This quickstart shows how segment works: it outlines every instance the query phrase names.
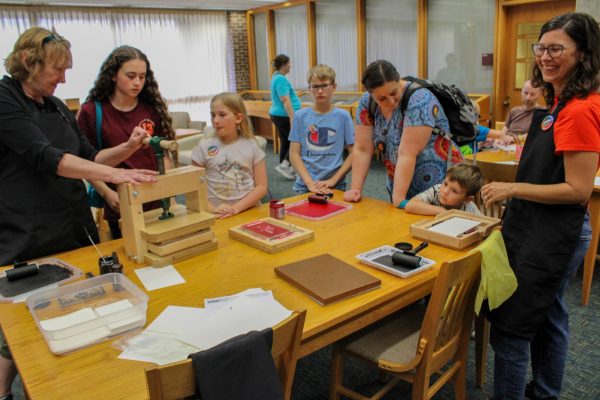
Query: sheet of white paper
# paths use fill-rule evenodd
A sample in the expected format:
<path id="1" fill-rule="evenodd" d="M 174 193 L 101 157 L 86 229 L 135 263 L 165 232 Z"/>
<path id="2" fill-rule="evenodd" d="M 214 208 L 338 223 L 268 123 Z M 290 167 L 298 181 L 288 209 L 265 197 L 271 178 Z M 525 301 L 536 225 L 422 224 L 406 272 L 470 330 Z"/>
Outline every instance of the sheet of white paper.
<path id="1" fill-rule="evenodd" d="M 265 301 L 269 301 L 274 299 L 272 291 L 265 291 L 259 288 L 251 288 L 237 294 L 215 298 L 205 299 L 205 309 L 216 310 L 220 308 L 229 303 L 235 299 L 241 296 L 248 296 L 253 298 L 257 300 Z"/>
<path id="2" fill-rule="evenodd" d="M 203 350 L 211 348 L 218 344 L 235 336 L 255 330 L 259 331 L 275 325 L 288 317 L 292 313 L 275 300 L 268 302 L 260 301 L 248 296 L 242 296 L 235 299 L 209 316 L 204 323 L 197 325 L 189 325 L 188 329 L 179 334 L 178 338 L 184 342 Z"/>
<path id="3" fill-rule="evenodd" d="M 456 237 L 477 226 L 482 222 L 469 219 L 458 217 L 453 217 L 429 227 L 428 230 L 435 232 L 440 233 L 451 236 Z"/>
<path id="4" fill-rule="evenodd" d="M 600 177 L 596 177 L 595 180 L 594 185 L 596 186 L 600 186 Z"/>
<path id="5" fill-rule="evenodd" d="M 187 330 L 192 326 L 195 326 L 205 324 L 210 313 L 206 310 L 201 308 L 174 306 L 169 306 L 144 330 L 159 333 L 170 334 L 175 336 Z"/>
<path id="6" fill-rule="evenodd" d="M 515 161 L 499 161 L 495 163 L 499 164 L 512 165 L 514 165 L 518 163 Z"/>
<path id="7" fill-rule="evenodd" d="M 200 350 L 184 343 L 171 336 L 157 333 L 144 331 L 144 332 L 128 340 L 128 346 L 117 358 L 131 360 L 151 362 L 161 365 L 165 365 L 174 362 L 184 360 L 191 354 Z"/>
<path id="8" fill-rule="evenodd" d="M 98 317 L 91 307 L 87 307 L 71 313 L 56 317 L 44 320 L 39 321 L 41 327 L 45 330 L 50 332 L 55 331 L 61 330 L 72 327 L 76 325 L 84 323 L 98 318 Z"/>
<path id="9" fill-rule="evenodd" d="M 510 144 L 512 145 L 499 145 L 495 146 L 497 147 L 501 150 L 508 151 L 516 151 L 516 145 L 514 144 Z"/>
<path id="10" fill-rule="evenodd" d="M 48 346 L 53 353 L 59 354 L 83 347 L 104 339 L 110 335 L 110 330 L 103 326 L 90 330 L 71 335 L 68 338 L 52 340 L 47 340 Z"/>
<path id="11" fill-rule="evenodd" d="M 135 270 L 137 275 L 147 290 L 150 291 L 174 285 L 185 283 L 183 278 L 172 265 L 169 265 L 164 267 L 151 267 L 139 268 Z"/>
<path id="12" fill-rule="evenodd" d="M 132 308 L 134 306 L 129 299 L 125 299 L 120 301 L 115 302 L 102 306 L 94 308 L 94 310 L 98 316 L 102 317 L 108 315 L 124 310 L 128 308 Z"/>

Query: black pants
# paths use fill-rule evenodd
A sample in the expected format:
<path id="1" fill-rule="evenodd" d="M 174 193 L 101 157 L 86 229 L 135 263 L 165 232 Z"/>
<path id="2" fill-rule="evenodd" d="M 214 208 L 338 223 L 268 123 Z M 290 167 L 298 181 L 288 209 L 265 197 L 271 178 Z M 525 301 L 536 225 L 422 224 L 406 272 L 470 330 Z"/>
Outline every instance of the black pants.
<path id="1" fill-rule="evenodd" d="M 289 150 L 290 144 L 288 139 L 291 128 L 290 119 L 286 115 L 286 117 L 270 115 L 271 120 L 277 129 L 280 140 L 280 150 L 279 154 L 280 158 L 280 163 L 285 160 L 289 160 Z"/>
<path id="2" fill-rule="evenodd" d="M 118 221 L 107 221 L 111 233 L 112 239 L 113 240 L 117 239 L 122 238 L 122 233 Z"/>

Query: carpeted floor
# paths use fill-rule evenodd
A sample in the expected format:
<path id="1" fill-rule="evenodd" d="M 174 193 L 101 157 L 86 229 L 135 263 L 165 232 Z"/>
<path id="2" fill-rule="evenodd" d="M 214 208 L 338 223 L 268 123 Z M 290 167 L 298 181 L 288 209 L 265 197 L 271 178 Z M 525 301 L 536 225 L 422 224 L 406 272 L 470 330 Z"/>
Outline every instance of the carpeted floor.
<path id="1" fill-rule="evenodd" d="M 571 337 L 568 360 L 561 400 L 591 400 L 600 399 L 600 380 L 597 367 L 600 356 L 600 347 L 595 343 L 600 337 L 600 282 L 597 278 L 593 285 L 590 303 L 587 307 L 581 306 L 581 296 L 582 278 L 581 271 L 572 280 L 566 294 L 570 312 Z M 331 348 L 326 348 L 304 358 L 299 361 L 294 384 L 292 399 L 297 400 L 322 400 L 329 399 Z M 371 395 L 381 387 L 377 370 L 355 361 L 346 364 L 345 373 L 345 383 L 362 394 Z M 488 362 L 486 383 L 483 388 L 475 388 L 474 345 L 470 349 L 467 377 L 468 399 L 485 400 L 491 398 L 493 391 L 493 350 L 488 348 Z M 279 175 L 274 168 L 279 161 L 269 144 L 266 156 L 270 190 L 275 198 L 284 198 L 295 194 L 291 189 L 292 182 Z M 364 195 L 388 201 L 389 199 L 385 186 L 385 172 L 380 162 L 373 161 L 370 171 L 363 189 Z M 410 400 L 411 389 L 409 383 L 402 383 L 383 399 Z M 453 385 L 447 385 L 433 398 L 438 400 L 454 399 Z M 350 175 L 346 182 L 350 185 Z"/>

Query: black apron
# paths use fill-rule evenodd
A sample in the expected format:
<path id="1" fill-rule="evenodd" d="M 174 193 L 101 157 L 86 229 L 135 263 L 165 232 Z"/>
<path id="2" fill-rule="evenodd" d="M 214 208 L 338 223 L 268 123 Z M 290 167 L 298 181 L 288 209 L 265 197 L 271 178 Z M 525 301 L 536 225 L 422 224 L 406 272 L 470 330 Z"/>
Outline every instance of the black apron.
<path id="1" fill-rule="evenodd" d="M 53 171 L 41 172 L 24 162 L 18 154 L 8 150 L 0 158 L 0 180 L 3 188 L 10 187 L 0 195 L 0 265 L 36 258 L 89 245 L 84 226 L 89 231 L 93 239 L 97 241 L 97 232 L 87 200 L 85 186 L 81 180 L 59 177 Z M 44 134 L 52 146 L 74 155 L 79 155 L 80 143 L 77 133 L 65 114 L 49 99 L 44 100 L 53 104 L 46 104 L 53 112 L 40 112 L 28 104 L 34 122 Z"/>
<path id="2" fill-rule="evenodd" d="M 518 281 L 518 289 L 504 304 L 489 314 L 490 321 L 500 330 L 530 339 L 535 335 L 540 325 L 544 321 L 565 273 L 566 268 L 578 243 L 586 210 L 582 205 L 549 205 L 513 198 L 508 204 L 502 228 L 502 234 L 506 245 L 509 261 Z M 553 184 L 565 182 L 565 173 L 562 155 L 555 155 L 554 132 L 554 125 L 564 104 L 559 104 L 551 114 L 546 110 L 535 110 L 517 172 L 516 181 L 537 184 Z"/>

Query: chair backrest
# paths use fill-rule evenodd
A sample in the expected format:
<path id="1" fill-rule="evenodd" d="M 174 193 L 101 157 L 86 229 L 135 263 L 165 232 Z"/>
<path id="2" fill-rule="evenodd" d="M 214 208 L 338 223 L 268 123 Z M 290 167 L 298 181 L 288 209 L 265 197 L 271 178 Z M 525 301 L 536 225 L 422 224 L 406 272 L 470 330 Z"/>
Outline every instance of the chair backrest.
<path id="1" fill-rule="evenodd" d="M 471 331 L 474 314 L 474 302 L 480 277 L 481 253 L 477 251 L 453 262 L 446 262 L 441 266 L 439 274 L 435 282 L 421 330 L 421 342 L 424 338 L 427 344 L 423 356 L 422 362 L 428 365 L 427 370 L 432 373 L 437 371 L 455 357 L 461 345 L 464 352 L 466 349 Z"/>
<path id="2" fill-rule="evenodd" d="M 505 124 L 505 122 L 503 121 L 497 121 L 496 120 L 494 129 L 497 130 L 502 130 L 504 128 Z"/>
<path id="3" fill-rule="evenodd" d="M 514 182 L 518 166 L 517 164 L 508 164 L 493 162 L 489 162 L 477 160 L 477 165 L 481 169 L 484 179 L 484 183 L 497 182 Z M 503 210 L 503 201 L 498 201 L 486 206 L 479 192 L 474 199 L 476 204 L 484 215 L 496 218 L 501 218 Z"/>
<path id="4" fill-rule="evenodd" d="M 170 113 L 172 120 L 172 125 L 173 129 L 177 129 L 182 128 L 187 129 L 189 126 L 190 120 L 190 116 L 188 112 L 180 112 L 182 111 L 177 112 L 173 111 L 174 112 L 170 112 Z"/>
<path id="5" fill-rule="evenodd" d="M 290 398 L 292 385 L 297 361 L 300 342 L 307 310 L 299 312 L 294 312 L 290 317 L 273 327 L 273 340 L 271 352 L 280 377 L 286 400 Z M 191 359 L 182 361 L 163 366 L 148 367 L 145 372 L 150 400 L 159 400 L 182 399 L 195 394 L 195 377 Z"/>

